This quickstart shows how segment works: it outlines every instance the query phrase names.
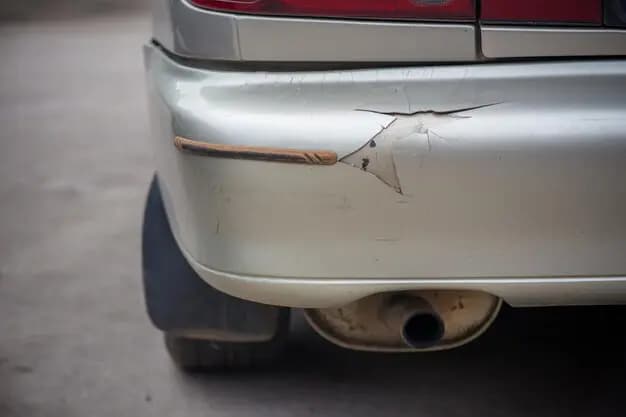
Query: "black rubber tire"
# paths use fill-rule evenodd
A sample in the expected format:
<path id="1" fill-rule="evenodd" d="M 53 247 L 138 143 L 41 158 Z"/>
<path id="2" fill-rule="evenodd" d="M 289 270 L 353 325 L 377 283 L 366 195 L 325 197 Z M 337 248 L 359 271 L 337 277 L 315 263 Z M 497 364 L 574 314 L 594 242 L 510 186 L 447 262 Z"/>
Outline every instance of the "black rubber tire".
<path id="1" fill-rule="evenodd" d="M 280 357 L 285 345 L 283 336 L 268 342 L 250 343 L 229 343 L 183 337 L 165 333 L 165 343 L 168 353 L 175 364 L 184 371 L 195 372 L 240 370 L 264 368 L 268 367 Z"/>

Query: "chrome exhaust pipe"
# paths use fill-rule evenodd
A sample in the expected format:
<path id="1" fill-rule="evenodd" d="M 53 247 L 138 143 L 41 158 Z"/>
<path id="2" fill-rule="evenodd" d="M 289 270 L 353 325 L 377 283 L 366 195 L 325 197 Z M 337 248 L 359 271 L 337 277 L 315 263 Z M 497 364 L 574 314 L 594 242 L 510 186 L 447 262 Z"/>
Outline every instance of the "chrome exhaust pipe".
<path id="1" fill-rule="evenodd" d="M 385 304 L 382 310 L 382 319 L 389 328 L 393 330 L 400 329 L 402 340 L 409 347 L 420 349 L 428 348 L 434 346 L 443 338 L 445 331 L 445 324 L 440 316 L 424 298 L 406 295 L 397 295 L 390 298 L 388 303 Z"/>

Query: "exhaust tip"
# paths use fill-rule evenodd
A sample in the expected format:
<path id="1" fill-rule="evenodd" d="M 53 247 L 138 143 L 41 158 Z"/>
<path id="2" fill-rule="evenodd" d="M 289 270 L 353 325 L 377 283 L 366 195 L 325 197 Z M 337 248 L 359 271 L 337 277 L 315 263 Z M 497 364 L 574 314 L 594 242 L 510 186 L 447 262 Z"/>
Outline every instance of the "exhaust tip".
<path id="1" fill-rule="evenodd" d="M 383 321 L 387 324 L 388 328 L 397 331 L 401 337 L 402 341 L 411 348 L 420 349 L 428 348 L 434 346 L 444 337 L 445 327 L 444 322 L 440 316 L 424 298 L 417 296 L 397 295 L 391 297 L 388 302 L 383 308 L 382 315 Z"/>
<path id="2" fill-rule="evenodd" d="M 406 344 L 414 348 L 427 348 L 433 346 L 442 339 L 445 331 L 445 326 L 441 318 L 435 312 L 417 312 L 407 318 L 402 329 L 402 338 Z"/>

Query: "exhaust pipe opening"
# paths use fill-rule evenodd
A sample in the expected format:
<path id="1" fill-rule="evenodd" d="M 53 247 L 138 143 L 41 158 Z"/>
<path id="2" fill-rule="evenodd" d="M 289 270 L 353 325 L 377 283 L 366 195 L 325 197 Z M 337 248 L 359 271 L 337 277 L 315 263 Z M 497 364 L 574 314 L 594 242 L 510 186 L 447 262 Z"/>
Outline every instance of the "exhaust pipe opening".
<path id="1" fill-rule="evenodd" d="M 420 312 L 411 316 L 406 320 L 402 329 L 402 337 L 406 344 L 415 348 L 422 348 L 431 347 L 441 340 L 444 334 L 444 324 L 441 318 L 435 312 Z"/>
<path id="2" fill-rule="evenodd" d="M 389 301 L 383 308 L 383 319 L 389 329 L 400 332 L 401 338 L 407 346 L 414 348 L 426 348 L 434 346 L 443 338 L 445 330 L 445 326 L 442 319 L 439 315 L 426 300 L 420 297 L 402 295 L 392 297 Z"/>

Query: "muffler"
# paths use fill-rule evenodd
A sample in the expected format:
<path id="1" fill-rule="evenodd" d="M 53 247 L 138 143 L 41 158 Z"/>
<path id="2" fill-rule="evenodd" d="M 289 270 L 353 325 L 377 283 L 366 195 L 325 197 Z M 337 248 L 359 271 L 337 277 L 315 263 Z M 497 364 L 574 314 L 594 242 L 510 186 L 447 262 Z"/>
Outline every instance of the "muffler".
<path id="1" fill-rule="evenodd" d="M 358 350 L 390 352 L 410 352 L 448 349 L 462 345 L 474 339 L 487 329 L 496 317 L 502 301 L 493 295 L 478 291 L 458 290 L 419 290 L 402 292 L 376 294 L 340 307 L 320 309 L 309 309 L 305 311 L 305 316 L 313 328 L 323 337 L 340 346 Z"/>
<path id="2" fill-rule="evenodd" d="M 422 349 L 431 347 L 437 344 L 442 338 L 445 332 L 445 325 L 441 317 L 433 308 L 428 301 L 421 297 L 405 295 L 396 295 L 391 297 L 387 303 L 382 304 L 381 309 L 381 318 L 390 330 L 395 331 L 399 331 L 402 339 L 407 346 L 418 349 Z"/>

